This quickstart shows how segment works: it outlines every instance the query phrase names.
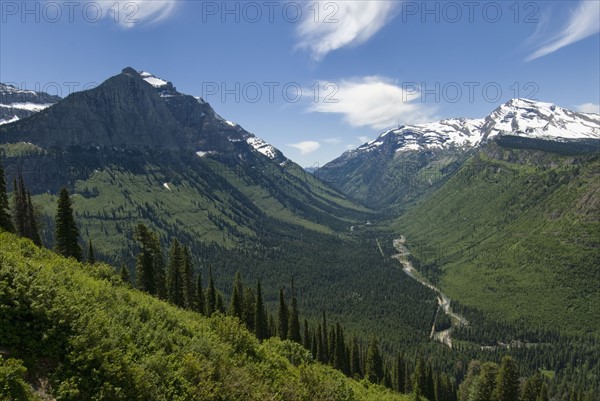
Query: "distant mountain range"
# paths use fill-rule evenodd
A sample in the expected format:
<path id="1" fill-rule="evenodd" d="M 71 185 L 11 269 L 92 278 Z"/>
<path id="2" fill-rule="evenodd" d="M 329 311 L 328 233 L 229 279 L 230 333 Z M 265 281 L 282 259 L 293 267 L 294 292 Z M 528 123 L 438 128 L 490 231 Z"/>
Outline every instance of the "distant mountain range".
<path id="1" fill-rule="evenodd" d="M 384 132 L 378 138 L 347 152 L 314 172 L 317 176 L 339 188 L 351 196 L 372 206 L 385 206 L 416 194 L 407 192 L 407 185 L 397 186 L 400 181 L 412 181 L 411 190 L 423 184 L 418 181 L 423 177 L 429 185 L 438 178 L 427 177 L 426 170 L 434 166 L 444 174 L 453 171 L 453 166 L 472 150 L 490 142 L 502 143 L 511 146 L 552 150 L 565 153 L 592 152 L 600 150 L 600 115 L 574 112 L 552 104 L 524 99 L 513 99 L 499 107 L 484 119 L 450 119 L 420 125 L 404 125 Z"/>
<path id="2" fill-rule="evenodd" d="M 61 99 L 59 96 L 50 95 L 44 92 L 37 92 L 29 90 L 23 90 L 13 86 L 0 83 L 0 125 L 10 123 L 29 116 L 54 104 Z"/>

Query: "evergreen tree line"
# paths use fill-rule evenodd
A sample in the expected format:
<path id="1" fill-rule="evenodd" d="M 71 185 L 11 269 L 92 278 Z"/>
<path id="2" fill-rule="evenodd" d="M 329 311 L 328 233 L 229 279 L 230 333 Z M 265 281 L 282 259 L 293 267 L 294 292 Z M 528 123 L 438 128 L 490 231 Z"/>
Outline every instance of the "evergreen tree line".
<path id="1" fill-rule="evenodd" d="M 13 181 L 12 209 L 11 208 L 7 191 L 4 170 L 0 164 L 0 229 L 10 232 L 29 239 L 38 246 L 42 246 L 40 231 L 40 219 L 31 199 L 31 194 L 25 185 L 21 170 Z M 75 221 L 71 199 L 67 188 L 61 188 L 59 195 L 55 220 L 55 237 L 54 250 L 62 256 L 75 258 L 78 262 L 83 260 L 83 252 L 79 242 L 79 230 Z M 91 239 L 88 245 L 87 261 L 92 264 L 96 263 Z"/>

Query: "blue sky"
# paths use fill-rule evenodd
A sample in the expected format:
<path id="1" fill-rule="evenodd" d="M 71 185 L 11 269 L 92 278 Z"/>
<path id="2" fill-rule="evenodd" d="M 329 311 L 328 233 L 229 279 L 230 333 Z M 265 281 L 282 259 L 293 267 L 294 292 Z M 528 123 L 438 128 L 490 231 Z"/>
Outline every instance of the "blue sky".
<path id="1" fill-rule="evenodd" d="M 130 66 L 173 82 L 179 91 L 204 97 L 224 118 L 234 121 L 281 149 L 291 159 L 304 166 L 321 165 L 391 127 L 452 117 L 483 117 L 512 97 L 525 97 L 552 102 L 573 110 L 598 112 L 600 101 L 600 1 L 491 2 L 413 1 L 166 1 L 18 1 L 0 0 L 0 81 L 31 89 L 42 89 L 63 95 L 96 84 Z"/>

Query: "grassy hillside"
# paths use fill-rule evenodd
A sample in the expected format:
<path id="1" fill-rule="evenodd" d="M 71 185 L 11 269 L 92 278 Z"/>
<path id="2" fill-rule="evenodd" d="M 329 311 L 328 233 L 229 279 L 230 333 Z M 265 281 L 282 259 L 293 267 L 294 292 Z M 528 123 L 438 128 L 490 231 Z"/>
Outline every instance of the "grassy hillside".
<path id="1" fill-rule="evenodd" d="M 274 339 L 261 343 L 234 319 L 220 316 L 205 318 L 195 313 L 182 310 L 125 286 L 114 276 L 112 267 L 106 265 L 86 266 L 60 257 L 49 251 L 35 247 L 30 242 L 6 233 L 0 233 L 0 354 L 1 397 L 9 397 L 21 391 L 20 399 L 24 399 L 23 377 L 36 387 L 38 395 L 50 395 L 59 400 L 288 400 L 406 400 L 407 396 L 393 394 L 377 386 L 363 384 L 346 378 L 337 371 L 313 362 L 309 354 L 299 346 Z M 28 370 L 25 375 L 18 363 L 9 358 L 20 358 Z"/>
<path id="2" fill-rule="evenodd" d="M 460 171 L 431 196 L 413 206 L 394 223 L 394 231 L 407 236 L 411 252 L 425 273 L 437 281 L 448 295 L 466 305 L 479 308 L 494 318 L 515 321 L 522 319 L 535 325 L 571 333 L 600 333 L 600 316 L 597 311 L 600 292 L 600 165 L 597 155 L 568 156 L 523 149 L 509 149 L 491 145 L 467 162 Z"/>

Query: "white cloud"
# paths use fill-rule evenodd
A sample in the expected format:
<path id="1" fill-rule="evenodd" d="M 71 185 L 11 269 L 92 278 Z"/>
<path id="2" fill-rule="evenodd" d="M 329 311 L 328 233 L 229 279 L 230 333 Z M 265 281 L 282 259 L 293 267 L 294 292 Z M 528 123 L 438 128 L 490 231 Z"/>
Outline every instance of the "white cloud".
<path id="1" fill-rule="evenodd" d="M 342 138 L 340 137 L 333 137 L 331 138 L 327 138 L 323 140 L 325 143 L 332 144 L 338 144 L 342 142 Z"/>
<path id="2" fill-rule="evenodd" d="M 600 104 L 589 103 L 585 103 L 580 105 L 575 106 L 577 111 L 587 113 L 600 113 Z"/>
<path id="3" fill-rule="evenodd" d="M 320 148 L 321 144 L 319 142 L 313 141 L 303 141 L 293 144 L 289 144 L 288 146 L 295 148 L 299 150 L 301 155 L 306 155 L 315 151 Z"/>
<path id="4" fill-rule="evenodd" d="M 337 93 L 328 100 L 323 98 L 311 105 L 308 110 L 312 112 L 343 114 L 345 122 L 354 127 L 370 126 L 375 129 L 383 129 L 396 126 L 400 124 L 411 124 L 428 122 L 436 120 L 433 108 L 420 101 L 421 95 L 412 89 L 407 91 L 386 78 L 378 76 L 370 76 L 349 80 L 344 80 L 339 83 Z"/>
<path id="5" fill-rule="evenodd" d="M 375 0 L 343 1 L 319 0 L 306 2 L 306 7 L 303 11 L 303 18 L 297 29 L 299 40 L 298 47 L 309 50 L 316 61 L 320 60 L 330 52 L 344 47 L 360 45 L 366 42 L 394 17 L 401 1 Z"/>
<path id="6" fill-rule="evenodd" d="M 600 32 L 600 2 L 596 0 L 582 0 L 571 14 L 568 21 L 562 29 L 539 45 L 539 48 L 530 55 L 526 60 L 530 61 L 552 53 L 564 47 Z M 537 37 L 539 32 L 533 33 Z"/>
<path id="7" fill-rule="evenodd" d="M 175 11 L 178 5 L 182 3 L 175 0 L 122 0 L 118 1 L 110 0 L 103 0 L 95 3 L 100 5 L 103 10 L 103 15 L 112 20 L 118 23 L 125 28 L 132 28 L 142 23 L 147 24 L 158 23 L 170 17 Z"/>

